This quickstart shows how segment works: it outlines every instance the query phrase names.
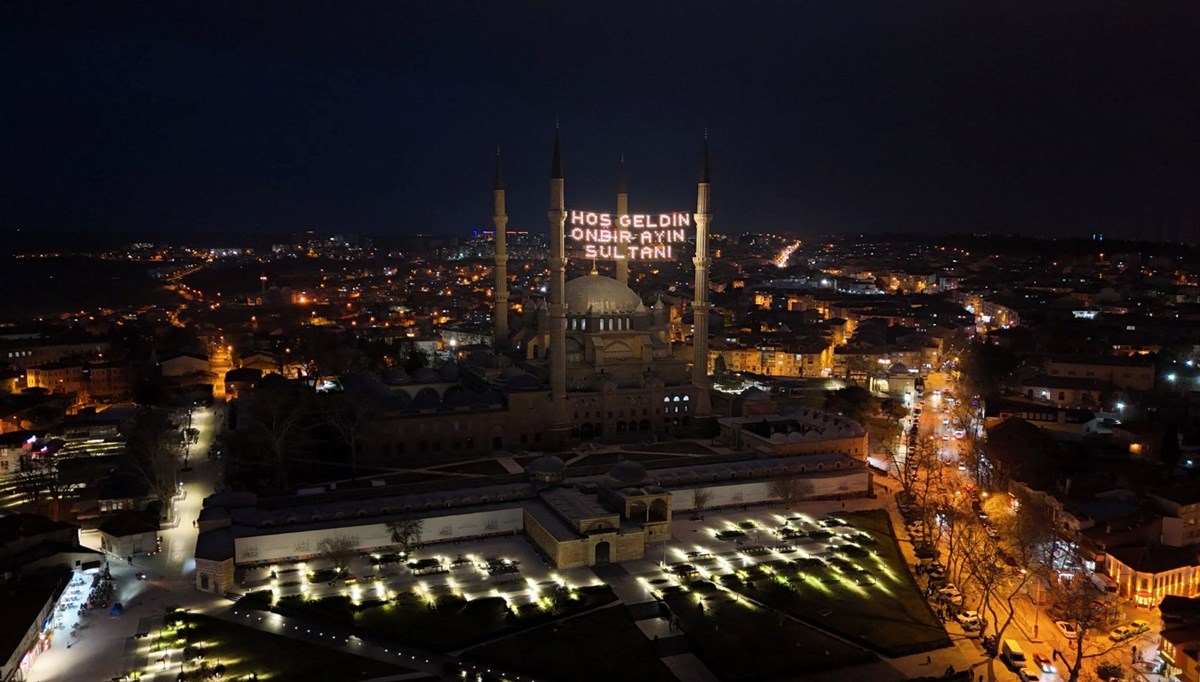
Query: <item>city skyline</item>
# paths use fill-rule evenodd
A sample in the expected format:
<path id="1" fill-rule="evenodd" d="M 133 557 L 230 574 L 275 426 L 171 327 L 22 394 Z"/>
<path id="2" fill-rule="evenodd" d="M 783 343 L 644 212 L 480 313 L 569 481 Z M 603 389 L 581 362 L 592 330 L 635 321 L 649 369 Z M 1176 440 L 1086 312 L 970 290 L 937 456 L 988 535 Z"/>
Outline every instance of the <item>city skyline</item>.
<path id="1" fill-rule="evenodd" d="M 1188 189 L 1197 182 L 1198 132 L 1186 113 L 1195 110 L 1197 57 L 1186 30 L 1196 11 L 1184 6 L 1129 9 L 1066 6 L 973 11 L 934 4 L 903 8 L 880 4 L 854 8 L 622 6 L 586 9 L 521 8 L 449 9 L 408 5 L 340 13 L 316 5 L 239 7 L 217 4 L 196 8 L 6 7 L 5 73 L 22 99 L 3 148 L 23 169 L 4 189 L 5 231 L 289 233 L 308 229 L 369 234 L 460 234 L 487 226 L 491 150 L 503 145 L 513 229 L 539 230 L 545 208 L 544 183 L 554 119 L 562 120 L 568 208 L 612 211 L 620 154 L 628 161 L 631 211 L 654 213 L 687 208 L 703 131 L 710 128 L 722 209 L 717 232 L 790 231 L 802 234 L 984 232 L 1194 241 L 1200 210 Z"/>

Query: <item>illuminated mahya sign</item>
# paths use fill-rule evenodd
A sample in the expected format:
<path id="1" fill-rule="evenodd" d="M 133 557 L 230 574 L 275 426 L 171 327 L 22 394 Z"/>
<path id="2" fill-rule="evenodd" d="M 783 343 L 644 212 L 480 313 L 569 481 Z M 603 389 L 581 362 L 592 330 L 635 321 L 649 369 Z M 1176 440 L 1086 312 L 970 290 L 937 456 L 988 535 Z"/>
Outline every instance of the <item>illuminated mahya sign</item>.
<path id="1" fill-rule="evenodd" d="M 581 245 L 583 257 L 605 260 L 669 260 L 675 256 L 674 247 L 685 242 L 687 238 L 687 228 L 691 228 L 691 214 L 679 212 L 656 214 L 630 214 L 615 216 L 611 214 L 571 210 L 565 232 L 576 244 Z"/>

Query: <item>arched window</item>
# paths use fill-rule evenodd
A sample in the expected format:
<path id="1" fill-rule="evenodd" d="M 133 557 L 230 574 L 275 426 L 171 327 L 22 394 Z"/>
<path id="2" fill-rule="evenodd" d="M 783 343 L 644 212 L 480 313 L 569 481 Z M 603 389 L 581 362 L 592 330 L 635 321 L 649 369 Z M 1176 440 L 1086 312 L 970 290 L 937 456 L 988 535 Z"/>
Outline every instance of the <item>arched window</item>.
<path id="1" fill-rule="evenodd" d="M 605 328 L 605 321 L 602 317 L 599 321 L 599 330 L 604 332 Z"/>
<path id="2" fill-rule="evenodd" d="M 683 398 L 683 399 L 685 402 L 690 401 L 690 396 L 685 395 Z"/>
<path id="3" fill-rule="evenodd" d="M 668 396 L 664 396 L 663 401 L 665 403 L 671 402 L 670 401 L 670 397 Z"/>
<path id="4" fill-rule="evenodd" d="M 680 402 L 680 398 L 677 394 L 673 399 L 674 402 Z"/>

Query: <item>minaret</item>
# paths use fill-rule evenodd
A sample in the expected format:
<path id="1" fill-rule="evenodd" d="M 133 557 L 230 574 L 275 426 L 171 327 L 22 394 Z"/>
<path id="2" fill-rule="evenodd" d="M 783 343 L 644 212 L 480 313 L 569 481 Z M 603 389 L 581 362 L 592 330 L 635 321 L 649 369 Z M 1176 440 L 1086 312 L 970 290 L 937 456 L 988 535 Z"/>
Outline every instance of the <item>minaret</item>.
<path id="1" fill-rule="evenodd" d="M 550 232 L 550 301 L 548 307 L 548 320 L 550 327 L 550 383 L 553 408 L 552 429 L 556 431 L 569 430 L 566 405 L 566 344 L 565 268 L 567 261 L 564 241 L 564 231 L 566 216 L 560 132 L 556 121 L 555 137 L 551 173 L 548 219 Z"/>
<path id="2" fill-rule="evenodd" d="M 693 416 L 700 418 L 710 416 L 709 379 L 707 368 L 708 346 L 708 226 L 711 221 L 710 206 L 710 181 L 707 129 L 704 138 L 702 168 L 698 184 L 697 205 L 694 216 L 696 227 L 696 252 L 693 260 L 695 271 L 695 289 L 693 305 L 693 356 L 692 383 L 698 389 L 696 398 L 693 402 Z"/>
<path id="3" fill-rule="evenodd" d="M 625 164 L 624 155 L 622 152 L 620 160 L 618 183 L 616 202 L 617 203 L 616 214 L 619 219 L 622 216 L 628 215 L 628 203 L 626 169 Z M 629 264 L 627 259 L 622 258 L 615 261 L 616 279 L 622 284 L 628 286 L 629 274 Z"/>
<path id="4" fill-rule="evenodd" d="M 507 285 L 507 272 L 506 229 L 508 218 L 506 214 L 505 197 L 500 150 L 498 145 L 496 155 L 496 164 L 493 194 L 494 204 L 492 220 L 495 232 L 495 248 L 494 325 L 494 348 L 501 349 L 506 348 L 509 340 L 508 320 L 509 309 L 508 305 L 509 293 Z"/>

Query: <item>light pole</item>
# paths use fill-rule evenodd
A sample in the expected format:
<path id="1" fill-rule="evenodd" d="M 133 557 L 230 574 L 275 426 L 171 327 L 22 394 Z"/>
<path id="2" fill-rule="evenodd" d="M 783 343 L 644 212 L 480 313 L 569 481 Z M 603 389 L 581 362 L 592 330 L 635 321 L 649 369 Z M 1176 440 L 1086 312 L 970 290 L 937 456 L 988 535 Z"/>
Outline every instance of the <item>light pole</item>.
<path id="1" fill-rule="evenodd" d="M 1033 631 L 1035 641 L 1039 635 L 1040 607 L 1041 598 L 1040 593 L 1040 580 L 1035 574 L 1035 598 L 1034 602 L 1035 620 Z"/>

